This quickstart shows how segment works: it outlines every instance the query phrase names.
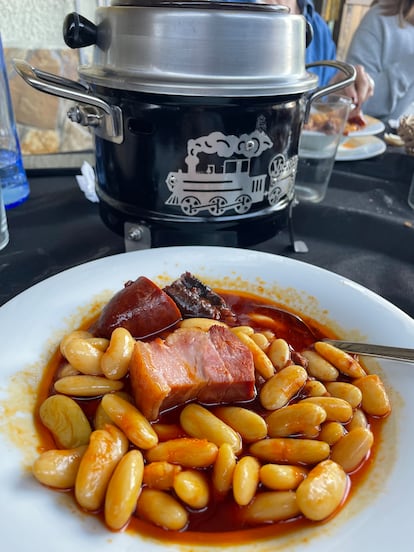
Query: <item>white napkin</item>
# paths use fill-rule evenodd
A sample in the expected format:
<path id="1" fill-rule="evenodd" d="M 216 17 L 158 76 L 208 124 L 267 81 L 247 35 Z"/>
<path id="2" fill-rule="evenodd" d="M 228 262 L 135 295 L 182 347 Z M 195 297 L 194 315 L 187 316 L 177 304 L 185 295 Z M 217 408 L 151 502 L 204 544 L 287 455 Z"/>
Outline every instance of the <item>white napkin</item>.
<path id="1" fill-rule="evenodd" d="M 85 195 L 87 199 L 93 202 L 99 202 L 99 199 L 96 193 L 95 188 L 95 173 L 93 168 L 88 162 L 84 161 L 81 167 L 81 175 L 76 175 L 76 179 L 80 189 Z"/>

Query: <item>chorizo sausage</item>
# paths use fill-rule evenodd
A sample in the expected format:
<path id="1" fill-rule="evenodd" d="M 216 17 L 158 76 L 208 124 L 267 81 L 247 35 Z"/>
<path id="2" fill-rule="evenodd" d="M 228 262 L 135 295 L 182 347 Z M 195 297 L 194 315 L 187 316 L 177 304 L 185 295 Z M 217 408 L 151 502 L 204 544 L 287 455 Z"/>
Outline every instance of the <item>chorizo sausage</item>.
<path id="1" fill-rule="evenodd" d="M 148 278 L 141 276 L 134 281 L 126 282 L 124 288 L 116 293 L 103 309 L 99 318 L 91 329 L 92 333 L 97 336 L 109 339 L 114 329 L 121 327 L 126 328 L 134 338 L 143 338 L 155 334 L 172 327 L 182 319 L 181 314 L 175 302 L 164 291 Z"/>

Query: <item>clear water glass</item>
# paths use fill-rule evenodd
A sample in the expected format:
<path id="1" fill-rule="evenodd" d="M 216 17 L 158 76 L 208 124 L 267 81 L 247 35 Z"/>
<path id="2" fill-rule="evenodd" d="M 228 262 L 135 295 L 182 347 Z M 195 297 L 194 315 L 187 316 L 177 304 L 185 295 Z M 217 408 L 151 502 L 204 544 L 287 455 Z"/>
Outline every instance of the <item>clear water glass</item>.
<path id="1" fill-rule="evenodd" d="M 312 103 L 309 122 L 302 131 L 299 144 L 297 172 L 295 182 L 295 196 L 301 202 L 308 202 L 317 203 L 322 201 L 325 197 L 332 172 L 338 147 L 343 136 L 343 132 L 351 106 L 351 100 L 345 96 L 335 95 L 328 95 Z"/>
<path id="2" fill-rule="evenodd" d="M 409 206 L 414 210 L 414 172 L 411 179 L 410 189 L 409 187 L 408 202 Z"/>
<path id="3" fill-rule="evenodd" d="M 9 236 L 7 220 L 5 208 L 3 200 L 2 190 L 0 186 L 0 251 L 8 244 L 9 240 Z"/>

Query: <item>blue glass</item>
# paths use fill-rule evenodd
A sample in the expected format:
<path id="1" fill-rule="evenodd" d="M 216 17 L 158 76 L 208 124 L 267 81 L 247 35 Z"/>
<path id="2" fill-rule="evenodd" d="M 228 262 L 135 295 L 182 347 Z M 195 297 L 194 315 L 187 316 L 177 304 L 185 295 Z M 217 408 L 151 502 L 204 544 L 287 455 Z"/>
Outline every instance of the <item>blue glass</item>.
<path id="1" fill-rule="evenodd" d="M 28 198 L 30 190 L 26 174 L 23 163 L 19 140 L 15 122 L 3 50 L 0 35 L 0 181 L 4 203 L 7 209 L 17 206 Z"/>

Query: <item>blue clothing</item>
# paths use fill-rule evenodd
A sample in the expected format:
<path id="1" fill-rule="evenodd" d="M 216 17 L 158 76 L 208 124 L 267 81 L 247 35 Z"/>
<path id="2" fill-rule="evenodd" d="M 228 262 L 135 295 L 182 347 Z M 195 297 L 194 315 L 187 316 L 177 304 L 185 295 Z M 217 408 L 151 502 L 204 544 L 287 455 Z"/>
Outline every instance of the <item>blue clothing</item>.
<path id="1" fill-rule="evenodd" d="M 305 59 L 307 63 L 317 62 L 322 60 L 331 61 L 336 59 L 336 47 L 330 30 L 326 22 L 316 10 L 313 4 L 312 0 L 298 0 L 298 6 L 307 20 L 311 25 L 313 29 L 313 38 L 306 50 Z M 325 86 L 330 81 L 337 71 L 335 68 L 327 67 L 315 67 L 310 70 L 319 76 L 319 86 Z"/>
<path id="2" fill-rule="evenodd" d="M 311 25 L 313 29 L 313 38 L 306 50 L 305 57 L 306 64 L 323 60 L 331 61 L 336 59 L 336 47 L 330 30 L 326 22 L 316 10 L 313 4 L 312 0 L 297 0 L 298 5 L 300 10 L 307 20 Z M 325 86 L 335 74 L 337 70 L 330 67 L 315 67 L 310 70 L 319 76 L 319 86 Z M 237 1 L 249 3 L 261 3 L 256 0 L 219 0 L 222 1 Z"/>

